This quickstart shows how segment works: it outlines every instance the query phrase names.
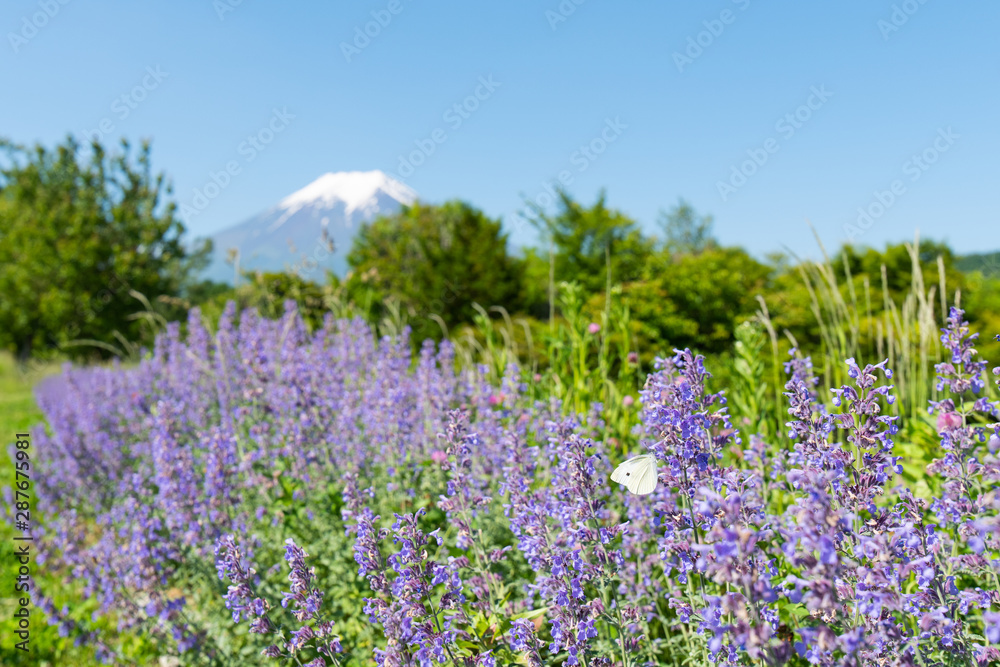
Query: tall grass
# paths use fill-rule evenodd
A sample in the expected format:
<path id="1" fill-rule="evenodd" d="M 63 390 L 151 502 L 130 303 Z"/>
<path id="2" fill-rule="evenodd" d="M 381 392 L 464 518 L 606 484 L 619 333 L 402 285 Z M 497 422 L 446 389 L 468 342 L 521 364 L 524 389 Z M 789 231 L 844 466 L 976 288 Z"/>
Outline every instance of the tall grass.
<path id="1" fill-rule="evenodd" d="M 853 275 L 846 257 L 835 264 L 820 242 L 821 261 L 801 261 L 795 268 L 810 299 L 810 306 L 819 334 L 819 347 L 799 351 L 812 357 L 819 376 L 821 401 L 827 396 L 826 388 L 849 384 L 845 359 L 854 358 L 863 364 L 887 359 L 894 374 L 896 401 L 884 407 L 891 414 L 905 418 L 904 436 L 916 443 L 934 436 L 933 426 L 927 416 L 928 401 L 937 399 L 934 365 L 941 361 L 940 332 L 950 304 L 960 305 L 961 293 L 949 294 L 943 257 L 937 257 L 937 276 L 925 277 L 917 238 L 906 246 L 911 262 L 911 279 L 906 293 L 893 295 L 887 267 L 883 264 L 874 286 L 868 275 Z M 644 371 L 637 362 L 637 345 L 631 333 L 629 310 L 620 300 L 621 287 L 612 287 L 602 312 L 598 334 L 589 333 L 590 322 L 583 317 L 583 293 L 575 283 L 554 284 L 555 317 L 544 325 L 514 318 L 501 309 L 479 310 L 474 323 L 455 339 L 463 364 L 487 364 L 498 378 L 506 364 L 516 360 L 530 370 L 541 393 L 559 398 L 567 410 L 586 412 L 596 403 L 603 405 L 603 419 L 623 441 L 628 441 L 637 407 L 634 402 Z M 763 433 L 775 441 L 786 440 L 783 366 L 789 349 L 800 345 L 790 331 L 778 331 L 764 296 L 758 296 L 760 307 L 756 315 L 736 328 L 734 348 L 722 359 L 731 412 L 742 431 Z M 652 351 L 662 356 L 672 352 L 667 349 Z"/>
<path id="2" fill-rule="evenodd" d="M 887 359 L 894 372 L 897 400 L 886 408 L 891 414 L 908 418 L 908 432 L 933 436 L 926 410 L 929 400 L 936 399 L 934 365 L 941 360 L 940 331 L 950 303 L 959 303 L 961 295 L 957 291 L 952 299 L 948 293 L 943 258 L 938 258 L 938 275 L 928 282 L 921 265 L 918 238 L 906 246 L 912 265 L 910 285 L 905 294 L 892 296 L 887 266 L 883 265 L 875 285 L 867 275 L 853 275 L 846 257 L 835 264 L 820 241 L 821 261 L 800 261 L 795 268 L 808 295 L 819 334 L 819 348 L 801 350 L 799 354 L 812 356 L 820 381 L 821 400 L 827 396 L 825 389 L 850 383 L 844 359 L 854 358 L 863 364 Z M 621 287 L 611 287 L 598 323 L 584 318 L 584 296 L 578 284 L 565 282 L 551 285 L 554 317 L 545 324 L 512 317 L 504 309 L 478 307 L 474 322 L 453 337 L 462 366 L 485 365 L 497 379 L 510 362 L 521 363 L 540 395 L 557 397 L 568 411 L 587 412 L 597 403 L 603 407 L 602 416 L 618 438 L 627 442 L 638 406 L 635 401 L 645 369 L 640 368 L 628 308 L 620 299 Z M 737 327 L 732 352 L 722 358 L 731 413 L 740 429 L 769 436 L 774 441 L 785 440 L 784 381 L 783 367 L 789 348 L 799 348 L 799 343 L 788 330 L 778 331 L 764 296 L 758 296 L 760 307 L 756 315 Z M 588 330 L 592 323 L 601 326 L 596 334 Z M 671 349 L 652 351 L 664 357 Z"/>
<path id="3" fill-rule="evenodd" d="M 621 443 L 628 440 L 637 417 L 639 380 L 645 373 L 640 366 L 637 346 L 633 335 L 629 308 L 621 301 L 621 288 L 613 286 L 597 321 L 591 321 L 584 314 L 584 292 L 578 283 L 562 282 L 553 288 L 559 314 L 547 323 L 530 322 L 522 318 L 512 318 L 503 308 L 495 307 L 488 311 L 477 305 L 473 324 L 452 337 L 458 359 L 464 367 L 479 366 L 486 367 L 495 379 L 499 379 L 509 364 L 516 363 L 524 369 L 529 388 L 540 398 L 556 398 L 568 412 L 587 413 L 599 405 L 601 416 Z"/>
<path id="4" fill-rule="evenodd" d="M 854 277 L 845 254 L 842 268 L 835 266 L 820 243 L 824 259 L 818 262 L 802 261 L 797 268 L 811 301 L 811 308 L 820 332 L 820 350 L 810 350 L 825 387 L 833 387 L 848 383 L 844 359 L 851 358 L 868 361 L 888 359 L 893 372 L 898 400 L 888 408 L 892 414 L 911 418 L 926 412 L 927 402 L 937 396 L 933 387 L 934 367 L 941 357 L 940 331 L 947 313 L 948 301 L 943 258 L 938 257 L 939 276 L 936 284 L 926 285 L 919 254 L 919 238 L 911 244 L 905 244 L 912 261 L 911 285 L 899 304 L 891 295 L 886 265 L 880 267 L 881 311 L 874 313 L 872 287 L 868 276 Z M 765 310 L 759 315 L 769 328 L 774 329 Z M 960 294 L 956 293 L 955 302 L 959 302 Z"/>

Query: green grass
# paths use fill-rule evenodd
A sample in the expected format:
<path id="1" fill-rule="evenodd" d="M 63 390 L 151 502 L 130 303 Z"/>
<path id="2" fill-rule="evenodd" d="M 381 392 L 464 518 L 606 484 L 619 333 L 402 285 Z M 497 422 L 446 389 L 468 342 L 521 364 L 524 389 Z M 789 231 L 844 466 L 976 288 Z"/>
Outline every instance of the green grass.
<path id="1" fill-rule="evenodd" d="M 17 598 L 22 595 L 13 589 L 18 565 L 13 556 L 15 535 L 22 534 L 13 528 L 7 516 L 0 524 L 0 569 L 3 583 L 0 594 L 0 664 L 5 666 L 26 665 L 36 666 L 89 665 L 95 664 L 88 650 L 75 649 L 69 642 L 59 637 L 56 628 L 48 626 L 43 614 L 32 606 L 30 610 L 30 640 L 28 653 L 16 649 L 16 625 L 12 616 L 18 608 Z M 4 443 L 0 451 L 0 488 L 13 486 L 14 469 L 8 454 L 8 447 L 12 446 L 15 433 L 31 433 L 33 451 L 38 427 L 44 418 L 35 401 L 33 390 L 39 381 L 59 372 L 59 363 L 34 363 L 27 368 L 21 368 L 8 354 L 0 354 L 0 442 Z M 48 591 L 65 589 L 60 578 L 37 563 L 37 554 L 33 549 L 31 566 L 35 580 Z M 32 510 L 35 503 L 32 493 Z"/>
<path id="2" fill-rule="evenodd" d="M 40 365 L 36 364 L 26 369 L 19 368 L 13 358 L 6 354 L 0 354 L 0 428 L 4 434 L 32 426 L 42 419 L 42 415 L 37 406 L 33 394 L 33 385 L 40 380 L 59 371 L 59 364 L 53 363 Z"/>

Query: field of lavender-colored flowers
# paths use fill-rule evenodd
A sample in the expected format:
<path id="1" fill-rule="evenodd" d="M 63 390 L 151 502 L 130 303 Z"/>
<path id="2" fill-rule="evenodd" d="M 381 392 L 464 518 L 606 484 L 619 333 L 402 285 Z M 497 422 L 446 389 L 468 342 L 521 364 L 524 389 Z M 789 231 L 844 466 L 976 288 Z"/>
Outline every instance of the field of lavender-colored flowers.
<path id="1" fill-rule="evenodd" d="M 66 576 L 67 588 L 49 591 L 43 607 L 61 632 L 90 644 L 105 662 L 138 663 L 172 655 L 174 664 L 407 665 L 571 665 L 715 664 L 924 665 L 993 664 L 1000 660 L 1000 409 L 982 396 L 989 379 L 960 311 L 954 308 L 941 338 L 950 358 L 937 368 L 943 400 L 933 404 L 940 438 L 921 496 L 900 485 L 896 419 L 884 413 L 894 399 L 890 368 L 846 361 L 853 384 L 830 391 L 817 386 L 809 359 L 795 353 L 786 365 L 790 437 L 766 439 L 733 428 L 721 387 L 714 387 L 702 359 L 685 350 L 659 362 L 640 395 L 634 452 L 609 436 L 598 405 L 586 414 L 569 414 L 512 365 L 498 384 L 481 371 L 456 366 L 450 343 L 426 344 L 416 356 L 405 337 L 377 340 L 364 323 L 332 320 L 310 333 L 293 310 L 277 321 L 228 311 L 211 334 L 193 311 L 185 341 L 175 324 L 136 368 L 71 370 L 38 392 L 50 433 L 36 436 L 45 564 Z M 656 456 L 660 481 L 652 494 L 636 497 L 608 479 L 614 465 L 638 452 Z M 93 615 L 78 612 L 83 599 L 98 609 Z"/>

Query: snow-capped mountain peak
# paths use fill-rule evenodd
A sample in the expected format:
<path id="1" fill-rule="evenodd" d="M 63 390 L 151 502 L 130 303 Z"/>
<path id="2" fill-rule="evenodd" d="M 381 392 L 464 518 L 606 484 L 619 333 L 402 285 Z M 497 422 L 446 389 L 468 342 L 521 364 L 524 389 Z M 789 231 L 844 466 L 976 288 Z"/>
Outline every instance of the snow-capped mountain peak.
<path id="1" fill-rule="evenodd" d="M 291 271 L 307 279 L 322 280 L 323 270 L 328 269 L 342 275 L 346 270 L 346 252 L 359 225 L 382 215 L 391 215 L 399 210 L 400 206 L 413 204 L 417 198 L 416 192 L 382 172 L 376 171 L 326 173 L 304 187 L 281 199 L 278 203 L 250 219 L 213 235 L 215 250 L 214 261 L 208 272 L 213 279 L 233 281 L 237 270 Z M 234 250 L 239 257 L 236 265 L 226 264 Z"/>
<path id="2" fill-rule="evenodd" d="M 359 171 L 326 173 L 308 185 L 281 200 L 278 205 L 291 213 L 307 206 L 320 206 L 331 209 L 338 201 L 344 203 L 346 216 L 360 210 L 369 213 L 378 213 L 379 194 L 384 194 L 399 202 L 409 205 L 416 201 L 417 195 L 412 189 L 378 170 L 363 172 Z"/>

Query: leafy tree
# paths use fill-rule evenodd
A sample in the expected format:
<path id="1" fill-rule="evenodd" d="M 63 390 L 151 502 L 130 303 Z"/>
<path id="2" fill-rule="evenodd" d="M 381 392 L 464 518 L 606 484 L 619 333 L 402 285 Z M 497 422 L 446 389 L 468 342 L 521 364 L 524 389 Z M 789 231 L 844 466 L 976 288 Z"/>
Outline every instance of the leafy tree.
<path id="1" fill-rule="evenodd" d="M 196 304 L 201 310 L 205 320 L 209 322 L 217 321 L 230 301 L 234 302 L 238 312 L 248 309 L 256 309 L 261 316 L 272 319 L 279 319 L 286 313 L 286 302 L 293 301 L 301 317 L 312 330 L 320 328 L 326 315 L 330 310 L 336 289 L 335 282 L 322 285 L 304 279 L 294 273 L 251 271 L 246 271 L 242 273 L 243 279 L 238 287 L 213 283 L 202 283 L 198 285 L 200 300 L 192 296 L 186 304 L 188 308 Z"/>
<path id="2" fill-rule="evenodd" d="M 607 208 L 605 193 L 601 193 L 595 203 L 588 208 L 575 201 L 564 191 L 560 191 L 557 213 L 549 214 L 535 206 L 530 219 L 533 224 L 547 235 L 554 251 L 555 281 L 577 281 L 589 292 L 599 292 L 607 288 L 609 266 L 611 270 L 611 280 L 615 283 L 629 282 L 640 277 L 644 264 L 653 251 L 652 242 L 643 236 L 634 221 L 619 211 Z"/>
<path id="3" fill-rule="evenodd" d="M 1000 277 L 1000 251 L 996 252 L 966 255 L 956 258 L 956 268 L 964 272 L 969 273 L 980 272 L 984 277 L 991 278 Z"/>
<path id="4" fill-rule="evenodd" d="M 983 358 L 991 360 L 991 366 L 1000 365 L 1000 342 L 994 337 L 1000 333 L 1000 276 L 985 277 L 978 271 L 970 276 L 962 298 L 962 306 L 966 311 L 973 330 L 981 332 L 976 346 Z"/>
<path id="5" fill-rule="evenodd" d="M 826 359 L 814 353 L 814 362 L 819 372 L 826 372 L 825 363 L 832 363 L 839 371 L 839 358 L 845 350 L 852 356 L 875 359 L 888 356 L 886 339 L 907 336 L 918 342 L 917 320 L 923 317 L 918 309 L 917 292 L 929 299 L 929 312 L 941 326 L 947 305 L 952 304 L 958 291 L 973 327 L 978 327 L 991 308 L 989 282 L 978 275 L 967 276 L 956 268 L 954 254 L 946 244 L 925 240 L 920 242 L 916 255 L 919 272 L 915 272 L 912 244 L 888 244 L 882 249 L 844 245 L 828 260 L 817 262 L 804 261 L 777 267 L 766 298 L 775 328 L 780 332 L 789 331 L 803 350 L 818 350 L 837 341 L 845 349 L 832 349 Z M 938 260 L 940 255 L 944 269 L 944 306 L 942 302 Z M 895 313 L 885 313 L 888 303 Z M 932 335 L 936 345 L 937 334 L 935 330 Z"/>
<path id="6" fill-rule="evenodd" d="M 183 225 L 174 215 L 175 203 L 167 201 L 170 191 L 163 175 L 151 175 L 149 143 L 144 143 L 133 161 L 129 144 L 123 141 L 121 153 L 108 154 L 99 143 L 91 144 L 88 156 L 71 137 L 51 151 L 38 144 L 31 149 L 0 139 L 0 151 L 7 158 L 0 166 L 0 347 L 11 349 L 22 359 L 60 347 L 71 356 L 92 356 L 99 347 L 66 346 L 75 340 L 90 339 L 112 350 L 123 338 L 133 343 L 143 340 L 143 320 L 131 316 L 144 308 L 134 295 L 141 294 L 155 304 L 155 296 L 180 294 L 190 274 L 207 260 L 209 245 L 191 250 L 182 243 Z"/>
<path id="7" fill-rule="evenodd" d="M 550 312 L 550 259 L 545 251 L 537 248 L 525 248 L 520 261 L 522 269 L 520 284 L 520 293 L 518 301 L 524 313 L 539 319 L 548 319 Z"/>
<path id="8" fill-rule="evenodd" d="M 832 261 L 832 267 L 844 271 L 845 259 L 852 275 L 866 275 L 871 285 L 880 291 L 882 282 L 882 266 L 885 265 L 887 282 L 891 295 L 896 298 L 911 291 L 913 275 L 913 260 L 908 246 L 913 244 L 887 244 L 883 251 L 868 247 L 856 248 L 850 245 L 844 246 Z M 945 269 L 945 278 L 949 299 L 953 297 L 955 289 L 960 289 L 964 281 L 963 275 L 956 267 L 956 260 L 953 252 L 947 244 L 922 239 L 919 243 L 918 258 L 922 274 L 927 288 L 939 283 L 938 256 L 942 259 Z"/>
<path id="9" fill-rule="evenodd" d="M 395 300 L 408 312 L 416 338 L 440 337 L 442 331 L 431 316 L 440 317 L 448 327 L 472 321 L 475 311 L 471 304 L 477 303 L 485 307 L 498 304 L 515 309 L 519 290 L 520 263 L 507 253 L 507 235 L 502 232 L 500 223 L 465 202 L 451 201 L 441 205 L 414 204 L 393 215 L 382 217 L 362 226 L 355 238 L 347 260 L 352 270 L 348 282 L 348 291 L 356 303 L 376 309 L 384 308 L 387 300 Z M 373 312 L 370 317 L 377 320 L 381 313 Z"/>
<path id="10" fill-rule="evenodd" d="M 227 283 L 210 280 L 200 280 L 186 286 L 182 298 L 169 299 L 177 303 L 178 307 L 185 313 L 192 307 L 223 298 L 233 292 L 233 286 Z M 160 300 L 167 300 L 164 296 Z"/>
<path id="11" fill-rule="evenodd" d="M 651 267 L 648 277 L 659 282 L 679 311 L 697 324 L 698 335 L 692 340 L 669 341 L 677 347 L 691 346 L 710 352 L 718 352 L 729 348 L 733 341 L 733 332 L 739 322 L 755 313 L 757 309 L 756 296 L 766 290 L 770 269 L 740 248 L 717 248 L 705 251 L 698 255 L 686 255 L 665 265 Z"/>
<path id="12" fill-rule="evenodd" d="M 660 215 L 659 222 L 666 234 L 666 250 L 672 254 L 698 254 L 710 248 L 716 247 L 718 243 L 712 235 L 713 216 L 700 216 L 688 203 L 681 199 L 677 205 L 668 212 L 663 210 Z"/>
<path id="13" fill-rule="evenodd" d="M 694 341 L 698 339 L 698 323 L 679 310 L 678 306 L 669 296 L 668 289 L 659 280 L 638 280 L 622 286 L 620 300 L 629 309 L 631 334 L 644 366 L 649 368 L 656 357 L 665 357 L 670 355 L 674 347 L 684 347 L 683 341 Z M 588 304 L 589 319 L 598 321 L 607 308 L 606 295 L 602 293 L 592 296 Z"/>
<path id="14" fill-rule="evenodd" d="M 690 254 L 671 256 L 660 253 L 651 259 L 643 279 L 622 286 L 622 299 L 631 312 L 640 348 L 651 356 L 667 354 L 674 348 L 690 347 L 704 353 L 717 353 L 727 350 L 732 345 L 735 327 L 757 311 L 756 295 L 766 290 L 771 271 L 770 267 L 759 262 L 740 248 L 711 248 L 697 255 Z M 602 299 L 595 299 L 590 303 L 595 309 L 603 307 Z"/>

